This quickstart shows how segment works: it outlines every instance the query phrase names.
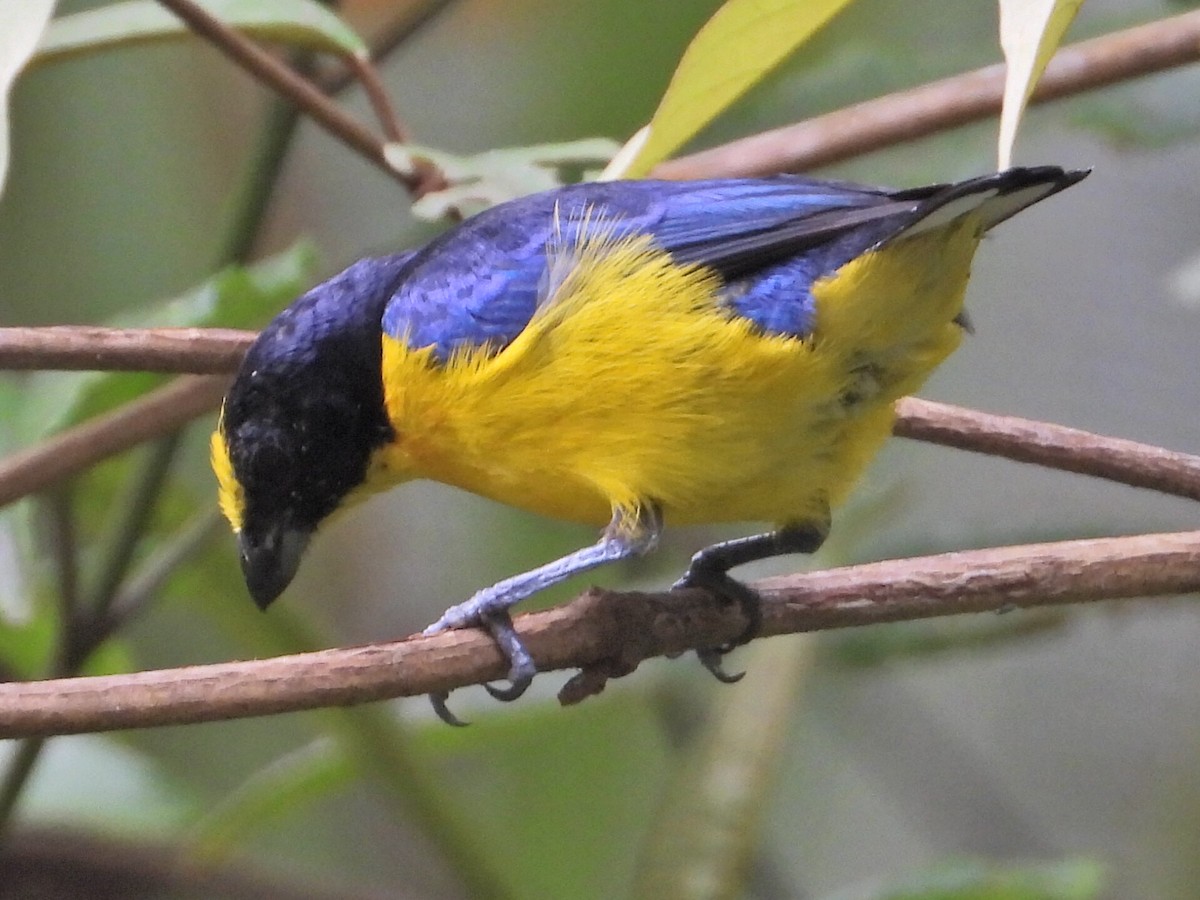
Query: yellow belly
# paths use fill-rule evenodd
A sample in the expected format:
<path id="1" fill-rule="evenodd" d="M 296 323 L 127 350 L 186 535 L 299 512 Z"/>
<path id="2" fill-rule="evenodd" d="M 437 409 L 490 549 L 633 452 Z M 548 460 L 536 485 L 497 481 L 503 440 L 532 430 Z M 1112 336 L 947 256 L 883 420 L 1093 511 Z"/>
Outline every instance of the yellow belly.
<path id="1" fill-rule="evenodd" d="M 428 350 L 413 351 L 401 340 L 383 337 L 384 396 L 398 439 L 376 457 L 372 486 L 418 477 L 436 479 L 546 516 L 603 525 L 615 510 L 660 504 L 668 524 L 755 520 L 804 521 L 841 500 L 890 432 L 893 400 L 915 388 L 958 343 L 957 315 L 979 229 L 960 225 L 901 241 L 854 261 L 814 289 L 818 309 L 812 336 L 802 339 L 762 334 L 721 307 L 718 278 L 701 270 L 680 268 L 642 242 L 597 243 L 581 248 L 573 266 L 524 332 L 499 354 L 464 354 L 443 365 L 431 364 Z"/>

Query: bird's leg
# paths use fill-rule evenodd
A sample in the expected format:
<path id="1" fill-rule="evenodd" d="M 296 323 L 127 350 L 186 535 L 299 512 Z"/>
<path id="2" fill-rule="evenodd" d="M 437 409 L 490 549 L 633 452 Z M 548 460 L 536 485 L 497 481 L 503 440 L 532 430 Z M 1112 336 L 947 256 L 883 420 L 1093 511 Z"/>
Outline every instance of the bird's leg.
<path id="1" fill-rule="evenodd" d="M 718 543 L 705 548 L 694 555 L 686 572 L 674 585 L 675 589 L 698 587 L 707 589 L 740 606 L 748 625 L 735 641 L 720 647 L 699 649 L 696 654 L 707 670 L 724 683 L 735 683 L 744 674 L 729 675 L 722 668 L 722 657 L 730 650 L 753 639 L 761 629 L 761 598 L 758 592 L 728 575 L 729 569 L 751 562 L 785 554 L 817 552 L 829 532 L 828 518 L 818 523 L 786 525 L 774 531 Z"/>
<path id="2" fill-rule="evenodd" d="M 510 664 L 509 686 L 504 688 L 485 686 L 493 696 L 502 701 L 516 700 L 527 689 L 537 671 L 535 663 L 513 627 L 509 611 L 512 606 L 540 591 L 598 566 L 650 552 L 657 544 L 662 531 L 662 516 L 656 506 L 648 505 L 634 510 L 618 509 L 597 542 L 544 565 L 504 580 L 477 593 L 468 600 L 449 609 L 422 633 L 428 635 L 451 629 L 479 626 L 489 632 Z M 430 695 L 438 716 L 450 724 L 461 724 L 445 706 L 446 695 Z"/>

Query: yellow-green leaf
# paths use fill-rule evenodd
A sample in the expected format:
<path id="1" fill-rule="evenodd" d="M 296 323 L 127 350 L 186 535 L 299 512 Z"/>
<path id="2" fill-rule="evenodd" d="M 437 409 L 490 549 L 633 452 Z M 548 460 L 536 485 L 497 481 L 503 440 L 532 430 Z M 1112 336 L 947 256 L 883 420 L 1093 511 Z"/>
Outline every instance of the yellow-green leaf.
<path id="1" fill-rule="evenodd" d="M 37 65 L 120 46 L 184 38 L 192 34 L 184 22 L 153 0 L 130 0 L 55 19 L 45 33 L 31 64 Z M 226 24 L 262 40 L 344 55 L 366 56 L 369 52 L 363 40 L 335 14 L 314 0 L 199 0 L 199 5 Z"/>
<path id="2" fill-rule="evenodd" d="M 614 177 L 639 177 L 677 150 L 823 26 L 852 0 L 728 0 L 700 30 L 685 52 L 650 123 L 648 136 L 623 173 L 609 173 Z"/>
<path id="3" fill-rule="evenodd" d="M 436 165 L 449 184 L 446 188 L 425 195 L 411 209 L 417 217 L 431 221 L 443 219 L 453 211 L 463 216 L 469 216 L 508 200 L 553 188 L 565 183 L 564 170 L 576 170 L 608 162 L 620 148 L 608 138 L 590 138 L 571 142 L 496 149 L 469 156 L 456 155 L 435 148 L 391 143 L 384 148 L 385 159 L 398 171 L 405 173 L 415 172 L 416 160 L 423 159 Z"/>
<path id="4" fill-rule="evenodd" d="M 999 0 L 1000 40 L 1007 64 L 1006 78 L 998 146 L 998 167 L 1002 170 L 1011 166 L 1016 133 L 1023 110 L 1047 65 L 1061 43 L 1066 31 L 1084 0 Z"/>
<path id="5" fill-rule="evenodd" d="M 9 131 L 8 118 L 9 96 L 13 84 L 30 59 L 53 11 L 56 0 L 0 0 L 0 61 L 0 189 L 2 189 L 7 171 L 9 148 Z"/>
<path id="6" fill-rule="evenodd" d="M 253 773 L 222 800 L 205 811 L 184 843 L 184 851 L 192 862 L 210 867 L 225 862 L 239 851 L 255 832 L 265 830 L 275 822 L 293 816 L 302 808 L 351 782 L 357 773 L 352 760 L 329 738 L 323 737 L 279 757 Z"/>

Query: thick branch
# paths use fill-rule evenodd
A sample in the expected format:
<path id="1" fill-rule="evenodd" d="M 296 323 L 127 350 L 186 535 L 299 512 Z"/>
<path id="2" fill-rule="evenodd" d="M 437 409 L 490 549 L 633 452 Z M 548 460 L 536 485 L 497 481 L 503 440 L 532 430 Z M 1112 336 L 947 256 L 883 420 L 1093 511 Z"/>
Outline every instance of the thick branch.
<path id="1" fill-rule="evenodd" d="M 267 659 L 107 676 L 0 685 L 0 738 L 88 732 L 213 721 L 445 691 L 502 677 L 507 667 L 489 636 L 471 629 L 428 637 Z M 1200 591 L 1200 531 L 1001 548 L 879 563 L 764 580 L 756 585 L 764 591 L 764 636 L 957 614 Z M 591 590 L 568 605 L 519 617 L 517 625 L 541 670 L 583 669 L 563 690 L 563 702 L 573 702 L 601 688 L 607 675 L 630 671 L 642 659 L 720 644 L 737 637 L 745 624 L 736 608 L 700 590 L 653 594 L 617 593 Z"/>
<path id="2" fill-rule="evenodd" d="M 994 116 L 1001 108 L 1005 67 L 998 64 L 867 101 L 789 126 L 762 133 L 660 164 L 653 173 L 655 177 L 682 179 L 747 176 L 805 171 Z M 1049 64 L 1030 102 L 1044 102 L 1200 61 L 1200 12 L 1190 12 L 1061 48 Z"/>

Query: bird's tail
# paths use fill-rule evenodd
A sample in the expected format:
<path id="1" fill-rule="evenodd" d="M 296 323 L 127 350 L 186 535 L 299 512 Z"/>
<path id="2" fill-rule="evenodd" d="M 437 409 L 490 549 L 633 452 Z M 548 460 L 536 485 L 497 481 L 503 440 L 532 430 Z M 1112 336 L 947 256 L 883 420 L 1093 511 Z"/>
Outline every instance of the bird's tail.
<path id="1" fill-rule="evenodd" d="M 1069 170 L 1054 166 L 1012 168 L 1001 172 L 977 177 L 953 184 L 929 186 L 909 192 L 896 192 L 894 200 L 919 199 L 924 201 L 919 208 L 912 224 L 895 237 L 906 237 L 939 228 L 971 212 L 977 213 L 983 231 L 987 231 L 1026 208 L 1080 181 L 1090 173 L 1091 169 Z"/>
<path id="2" fill-rule="evenodd" d="M 963 297 L 975 250 L 983 233 L 1021 210 L 1081 180 L 1088 172 L 1049 167 L 1014 169 L 957 183 L 897 192 L 893 200 L 918 202 L 906 221 L 893 235 L 813 287 L 818 311 L 818 329 L 824 341 L 845 356 L 849 371 L 867 371 L 888 400 L 916 389 L 932 369 L 958 345 L 964 320 Z"/>

